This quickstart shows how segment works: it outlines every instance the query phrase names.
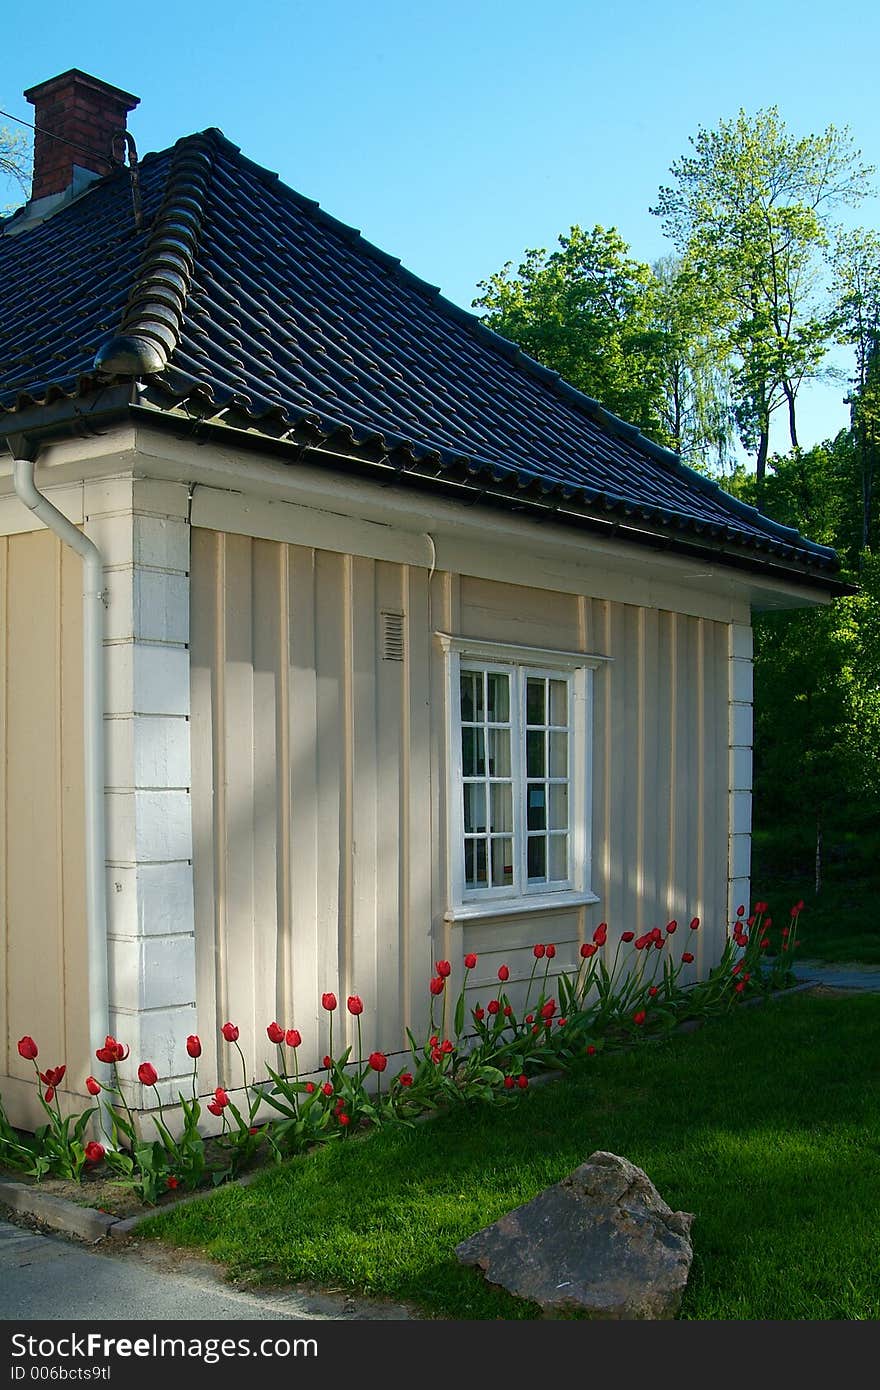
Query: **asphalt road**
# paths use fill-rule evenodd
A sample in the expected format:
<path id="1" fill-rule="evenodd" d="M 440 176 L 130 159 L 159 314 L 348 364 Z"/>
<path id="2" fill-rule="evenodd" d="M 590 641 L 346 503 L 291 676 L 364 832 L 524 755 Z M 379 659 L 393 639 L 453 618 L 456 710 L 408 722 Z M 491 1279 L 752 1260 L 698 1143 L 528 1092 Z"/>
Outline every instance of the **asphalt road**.
<path id="1" fill-rule="evenodd" d="M 405 1308 L 354 1299 L 345 1295 L 305 1295 L 292 1291 L 250 1292 L 231 1289 L 210 1266 L 177 1258 L 173 1269 L 166 1254 L 144 1243 L 109 1254 L 63 1239 L 7 1222 L 0 1222 L 0 1320 L 124 1321 L 347 1320 L 408 1319 Z"/>

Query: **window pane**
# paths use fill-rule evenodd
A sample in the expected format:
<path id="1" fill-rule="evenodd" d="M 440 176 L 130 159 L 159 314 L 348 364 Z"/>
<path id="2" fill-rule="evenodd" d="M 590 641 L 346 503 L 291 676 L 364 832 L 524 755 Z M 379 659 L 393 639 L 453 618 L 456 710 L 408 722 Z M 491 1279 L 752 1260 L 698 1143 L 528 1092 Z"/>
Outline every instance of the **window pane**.
<path id="1" fill-rule="evenodd" d="M 529 837 L 527 857 L 528 861 L 528 876 L 530 881 L 546 879 L 546 838 L 541 835 Z"/>
<path id="2" fill-rule="evenodd" d="M 510 731 L 506 729 L 488 729 L 489 776 L 500 777 L 510 776 L 511 769 L 510 756 Z"/>
<path id="3" fill-rule="evenodd" d="M 486 830 L 485 783 L 465 783 L 464 788 L 464 819 L 466 832 L 481 832 Z"/>
<path id="4" fill-rule="evenodd" d="M 568 829 L 569 824 L 568 817 L 568 784 L 551 784 L 549 788 L 549 829 L 560 830 Z"/>
<path id="5" fill-rule="evenodd" d="M 490 722 L 508 722 L 510 718 L 509 678 L 506 674 L 494 673 L 487 673 L 487 717 Z"/>
<path id="6" fill-rule="evenodd" d="M 512 840 L 507 838 L 492 839 L 492 885 L 497 887 L 513 884 L 513 861 Z"/>
<path id="7" fill-rule="evenodd" d="M 568 835 L 553 835 L 549 837 L 550 857 L 548 878 L 558 881 L 567 879 L 568 875 L 567 861 Z"/>
<path id="8" fill-rule="evenodd" d="M 542 830 L 546 828 L 546 789 L 544 784 L 529 785 L 527 789 L 527 829 L 532 830 Z"/>
<path id="9" fill-rule="evenodd" d="M 527 712 L 527 723 L 531 725 L 546 724 L 545 695 L 545 681 L 541 678 L 528 678 L 526 702 Z"/>
<path id="10" fill-rule="evenodd" d="M 483 672 L 462 671 L 460 676 L 461 686 L 461 716 L 463 722 L 480 722 L 483 718 Z"/>
<path id="11" fill-rule="evenodd" d="M 487 886 L 487 866 L 486 841 L 481 838 L 475 840 L 469 839 L 465 840 L 465 880 L 467 888 L 478 888 Z"/>
<path id="12" fill-rule="evenodd" d="M 510 784 L 491 784 L 492 823 L 491 828 L 493 832 L 505 831 L 511 833 L 513 829 L 512 818 L 512 788 Z"/>
<path id="13" fill-rule="evenodd" d="M 550 723 L 556 725 L 568 725 L 568 682 L 559 680 L 551 680 L 549 684 L 550 690 Z"/>
<path id="14" fill-rule="evenodd" d="M 462 727 L 462 755 L 463 773 L 464 777 L 483 775 L 485 771 L 485 757 L 484 734 L 482 729 Z"/>
<path id="15" fill-rule="evenodd" d="M 551 732 L 549 736 L 550 746 L 550 775 L 554 777 L 566 777 L 568 773 L 568 734 L 560 732 Z"/>
<path id="16" fill-rule="evenodd" d="M 542 777 L 546 775 L 545 766 L 545 734 L 543 730 L 529 730 L 526 735 L 527 743 L 527 777 Z"/>

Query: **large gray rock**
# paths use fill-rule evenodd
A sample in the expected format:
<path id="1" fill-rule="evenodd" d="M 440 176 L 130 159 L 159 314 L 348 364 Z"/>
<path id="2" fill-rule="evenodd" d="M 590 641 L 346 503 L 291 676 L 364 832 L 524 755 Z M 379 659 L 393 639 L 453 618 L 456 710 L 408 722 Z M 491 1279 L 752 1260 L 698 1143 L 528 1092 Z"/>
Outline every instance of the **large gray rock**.
<path id="1" fill-rule="evenodd" d="M 489 1281 L 539 1305 L 549 1315 L 576 1310 L 603 1319 L 670 1319 L 678 1312 L 693 1258 L 689 1235 L 693 1215 L 672 1211 L 643 1171 L 617 1154 L 597 1151 L 568 1177 L 455 1247 L 460 1263 L 478 1267 Z"/>

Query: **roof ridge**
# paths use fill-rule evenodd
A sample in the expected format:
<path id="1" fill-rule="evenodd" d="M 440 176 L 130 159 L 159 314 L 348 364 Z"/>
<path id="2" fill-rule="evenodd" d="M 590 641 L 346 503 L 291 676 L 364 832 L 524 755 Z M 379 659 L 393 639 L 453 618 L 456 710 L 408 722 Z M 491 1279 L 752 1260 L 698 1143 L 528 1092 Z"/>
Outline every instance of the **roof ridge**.
<path id="1" fill-rule="evenodd" d="M 139 376 L 163 372 L 179 341 L 186 301 L 205 210 L 205 199 L 214 163 L 215 132 L 210 130 L 180 138 L 174 146 L 162 204 L 155 217 L 123 316 L 119 332 L 101 346 L 93 364 L 102 375 Z"/>

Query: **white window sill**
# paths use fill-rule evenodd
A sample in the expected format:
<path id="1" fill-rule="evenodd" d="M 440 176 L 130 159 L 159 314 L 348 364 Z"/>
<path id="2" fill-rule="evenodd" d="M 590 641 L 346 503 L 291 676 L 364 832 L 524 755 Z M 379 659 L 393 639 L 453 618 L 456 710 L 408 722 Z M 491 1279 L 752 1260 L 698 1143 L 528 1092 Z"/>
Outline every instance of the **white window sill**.
<path id="1" fill-rule="evenodd" d="M 540 895 L 536 894 L 517 898 L 474 901 L 451 907 L 444 913 L 444 920 L 454 922 L 477 919 L 489 919 L 559 910 L 569 910 L 597 903 L 601 900 L 592 892 L 575 892 L 568 891 Z"/>

